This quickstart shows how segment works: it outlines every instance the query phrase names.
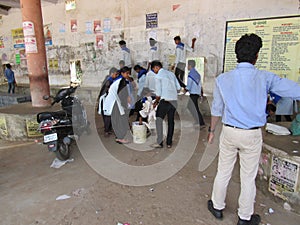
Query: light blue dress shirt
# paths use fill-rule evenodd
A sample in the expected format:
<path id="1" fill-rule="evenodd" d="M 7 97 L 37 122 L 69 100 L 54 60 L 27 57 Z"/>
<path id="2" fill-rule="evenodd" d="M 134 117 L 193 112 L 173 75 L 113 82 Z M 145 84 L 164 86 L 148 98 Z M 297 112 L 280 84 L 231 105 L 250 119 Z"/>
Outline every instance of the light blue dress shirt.
<path id="1" fill-rule="evenodd" d="M 171 72 L 162 68 L 161 68 L 158 73 L 155 77 L 155 91 L 156 95 L 161 97 L 161 99 L 163 99 L 167 101 L 177 101 L 177 91 L 181 88 L 174 73 Z"/>
<path id="2" fill-rule="evenodd" d="M 137 95 L 141 97 L 142 92 L 144 88 L 146 79 L 146 75 L 143 75 L 138 81 L 138 90 Z"/>
<path id="3" fill-rule="evenodd" d="M 180 43 L 180 44 L 176 46 L 175 55 L 176 56 L 175 61 L 176 66 L 179 63 L 186 63 L 186 53 L 187 51 L 192 52 L 195 50 L 186 44 Z"/>
<path id="4" fill-rule="evenodd" d="M 243 62 L 238 64 L 235 70 L 221 74 L 217 77 L 213 96 L 214 98 L 211 109 L 211 115 L 222 117 L 222 123 L 245 129 L 264 126 L 266 122 L 266 104 L 268 93 L 271 92 L 283 97 L 290 97 L 296 100 L 300 100 L 300 87 L 297 83 L 287 79 L 282 78 L 270 72 L 256 69 L 252 64 Z"/>
<path id="5" fill-rule="evenodd" d="M 147 88 L 151 89 L 150 90 L 155 92 L 155 80 L 156 74 L 151 70 L 149 70 L 146 76 L 144 87 Z"/>
<path id="6" fill-rule="evenodd" d="M 124 66 L 126 66 L 130 68 L 132 67 L 131 58 L 131 54 L 130 50 L 126 47 L 122 47 L 121 49 L 121 53 L 120 60 L 123 60 L 125 64 Z"/>
<path id="7" fill-rule="evenodd" d="M 188 76 L 187 85 L 186 87 L 190 94 L 195 94 L 200 95 L 201 93 L 201 77 L 199 73 L 197 72 L 195 68 L 192 68 L 189 73 L 189 75 L 192 73 L 198 73 L 200 77 L 200 81 L 198 85 L 192 78 Z"/>

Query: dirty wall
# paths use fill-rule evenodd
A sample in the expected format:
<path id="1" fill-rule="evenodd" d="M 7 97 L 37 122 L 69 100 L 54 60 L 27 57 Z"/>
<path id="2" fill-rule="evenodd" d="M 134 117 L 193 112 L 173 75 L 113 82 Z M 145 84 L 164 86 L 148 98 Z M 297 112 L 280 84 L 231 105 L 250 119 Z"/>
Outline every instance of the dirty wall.
<path id="1" fill-rule="evenodd" d="M 150 36 L 157 37 L 160 53 L 160 58 L 166 68 L 170 62 L 169 55 L 174 54 L 175 46 L 173 40 L 173 36 L 180 35 L 185 43 L 190 44 L 193 37 L 197 37 L 195 51 L 189 56 L 204 56 L 206 60 L 206 78 L 213 78 L 222 71 L 225 28 L 227 20 L 282 16 L 299 14 L 299 0 L 255 0 L 251 1 L 239 0 L 179 0 L 175 1 L 169 0 L 154 0 L 150 1 L 140 0 L 117 0 L 105 1 L 95 0 L 91 1 L 83 0 L 76 0 L 76 10 L 65 11 L 65 1 L 59 0 L 57 4 L 42 2 L 43 12 L 43 22 L 51 30 L 52 45 L 46 45 L 50 85 L 67 85 L 70 80 L 70 60 L 80 60 L 82 71 L 82 86 L 93 87 L 99 86 L 111 67 L 118 67 L 120 51 L 117 41 L 124 39 L 132 52 L 133 64 L 146 64 L 149 46 L 147 41 Z M 3 40 L 4 45 L 0 50 L 1 60 L 14 63 L 14 68 L 18 83 L 28 83 L 26 60 L 21 61 L 20 65 L 16 64 L 16 54 L 19 50 L 14 48 L 11 30 L 22 27 L 22 17 L 20 9 L 11 9 L 8 16 L 2 16 L 0 23 L 0 36 Z M 146 29 L 146 16 L 150 13 L 157 13 L 157 28 Z M 93 27 L 100 20 L 101 29 L 100 33 L 95 33 Z M 97 46 L 99 39 L 103 39 L 103 45 Z M 211 90 L 213 86 L 207 83 L 206 88 Z M 76 29 L 70 28 L 75 23 Z"/>

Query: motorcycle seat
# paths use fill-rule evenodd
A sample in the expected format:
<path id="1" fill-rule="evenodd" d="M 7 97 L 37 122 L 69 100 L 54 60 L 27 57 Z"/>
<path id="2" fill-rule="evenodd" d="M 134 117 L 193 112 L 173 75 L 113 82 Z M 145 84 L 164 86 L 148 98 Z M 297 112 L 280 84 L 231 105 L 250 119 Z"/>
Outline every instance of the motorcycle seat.
<path id="1" fill-rule="evenodd" d="M 50 119 L 50 120 L 54 118 L 59 118 L 59 119 L 67 117 L 67 113 L 64 111 L 56 111 L 54 112 L 44 112 L 38 113 L 37 118 L 37 122 L 39 123 L 44 120 Z"/>

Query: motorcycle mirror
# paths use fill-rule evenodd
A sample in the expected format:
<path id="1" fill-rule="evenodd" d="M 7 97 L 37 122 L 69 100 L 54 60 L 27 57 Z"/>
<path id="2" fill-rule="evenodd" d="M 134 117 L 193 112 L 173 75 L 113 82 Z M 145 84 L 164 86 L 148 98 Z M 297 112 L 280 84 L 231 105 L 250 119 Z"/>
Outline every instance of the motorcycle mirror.
<path id="1" fill-rule="evenodd" d="M 50 97 L 51 96 L 45 95 L 43 97 L 44 100 L 48 100 Z"/>

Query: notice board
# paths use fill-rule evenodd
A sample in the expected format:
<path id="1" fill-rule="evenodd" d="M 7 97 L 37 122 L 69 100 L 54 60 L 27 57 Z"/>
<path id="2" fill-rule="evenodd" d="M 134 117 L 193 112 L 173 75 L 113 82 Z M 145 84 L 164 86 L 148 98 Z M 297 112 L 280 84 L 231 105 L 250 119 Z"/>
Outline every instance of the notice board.
<path id="1" fill-rule="evenodd" d="M 247 33 L 254 33 L 261 37 L 263 42 L 263 46 L 260 51 L 256 65 L 258 69 L 270 71 L 280 76 L 300 83 L 300 16 L 279 17 L 254 19 L 247 20 L 226 21 L 226 30 L 225 43 L 224 58 L 223 71 L 226 72 L 236 68 L 237 61 L 234 49 L 236 41 L 243 35 Z"/>

